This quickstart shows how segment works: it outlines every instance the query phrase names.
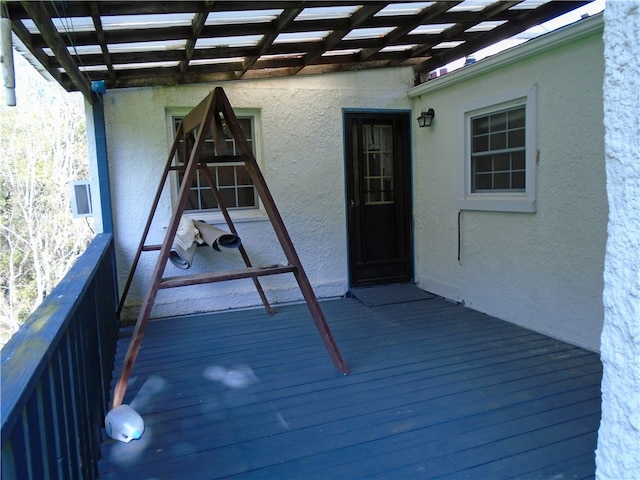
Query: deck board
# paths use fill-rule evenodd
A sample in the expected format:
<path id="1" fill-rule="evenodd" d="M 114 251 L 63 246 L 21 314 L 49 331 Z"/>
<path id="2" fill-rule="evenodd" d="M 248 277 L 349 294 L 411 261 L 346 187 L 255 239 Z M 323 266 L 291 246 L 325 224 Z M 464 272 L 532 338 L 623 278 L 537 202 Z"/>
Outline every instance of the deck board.
<path id="1" fill-rule="evenodd" d="M 596 435 L 599 422 L 601 366 L 598 355 L 448 302 L 437 298 L 369 308 L 352 298 L 321 302 L 323 311 L 352 374 L 345 376 L 335 371 L 305 305 L 278 306 L 273 317 L 258 309 L 157 320 L 149 324 L 124 401 L 131 404 L 144 417 L 146 429 L 142 439 L 125 444 L 105 439 L 100 467 L 101 479 L 333 478 L 457 478 L 593 478 Z M 122 362 L 131 328 L 123 330 L 117 361 Z"/>

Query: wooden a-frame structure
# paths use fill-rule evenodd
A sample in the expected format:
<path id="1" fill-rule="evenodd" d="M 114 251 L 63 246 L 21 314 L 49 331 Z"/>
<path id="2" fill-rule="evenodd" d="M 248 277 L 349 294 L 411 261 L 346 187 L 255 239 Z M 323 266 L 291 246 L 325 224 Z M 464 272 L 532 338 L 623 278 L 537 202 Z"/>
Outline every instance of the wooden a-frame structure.
<path id="1" fill-rule="evenodd" d="M 273 313 L 259 281 L 260 276 L 293 273 L 335 368 L 344 374 L 348 374 L 348 368 L 338 348 L 316 297 L 257 163 L 251 148 L 244 135 L 239 122 L 222 88 L 218 86 L 184 118 L 179 126 L 138 247 L 117 311 L 120 315 L 142 251 L 160 251 L 147 293 L 143 301 L 115 389 L 112 404 L 113 409 L 121 405 L 130 375 L 138 353 L 157 293 L 159 289 L 178 287 L 245 278 L 252 278 L 266 311 Z M 243 162 L 259 196 L 288 262 L 286 266 L 253 267 L 243 246 L 238 247 L 246 268 L 238 270 L 206 273 L 165 278 L 164 273 L 174 238 L 188 199 L 189 191 L 198 169 L 203 172 L 209 183 L 231 233 L 238 234 L 218 190 L 209 163 Z M 178 195 L 163 243 L 159 245 L 146 245 L 147 238 L 156 209 L 169 173 L 178 168 L 172 164 L 181 139 L 184 140 L 185 165 Z M 235 141 L 240 155 L 225 155 L 225 126 Z M 206 158 L 201 155 L 206 139 L 213 139 L 215 156 Z"/>

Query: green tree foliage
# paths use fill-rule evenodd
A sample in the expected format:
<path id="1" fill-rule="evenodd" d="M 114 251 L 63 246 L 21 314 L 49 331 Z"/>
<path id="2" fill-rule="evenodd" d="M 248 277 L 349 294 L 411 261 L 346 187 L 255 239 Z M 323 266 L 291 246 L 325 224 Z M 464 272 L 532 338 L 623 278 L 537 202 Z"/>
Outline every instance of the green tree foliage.
<path id="1" fill-rule="evenodd" d="M 79 94 L 69 94 L 54 82 L 47 82 L 20 55 L 15 54 L 18 107 L 7 107 L 3 97 L 0 106 L 0 345 L 2 345 L 61 279 L 79 255 L 83 252 L 93 235 L 88 220 L 72 218 L 68 182 L 75 179 L 88 178 L 87 148 L 83 97 Z"/>

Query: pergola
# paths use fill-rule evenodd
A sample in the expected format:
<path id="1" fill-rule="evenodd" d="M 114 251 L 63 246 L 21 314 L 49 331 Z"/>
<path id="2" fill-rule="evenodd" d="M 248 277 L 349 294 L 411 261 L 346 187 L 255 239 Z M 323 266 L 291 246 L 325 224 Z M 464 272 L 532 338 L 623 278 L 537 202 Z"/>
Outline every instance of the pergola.
<path id="1" fill-rule="evenodd" d="M 0 14 L 9 20 L 15 38 L 38 65 L 69 91 L 81 91 L 90 103 L 95 89 L 175 85 L 321 73 L 396 66 L 413 66 L 416 84 L 427 81 L 431 71 L 584 5 L 588 1 L 501 1 L 481 0 L 420 2 L 280 1 L 22 1 L 10 0 L 1 2 Z M 638 269 L 633 240 L 638 230 L 638 182 L 637 143 L 626 141 L 638 124 L 633 99 L 637 97 L 638 46 L 637 37 L 638 8 L 637 1 L 611 2 L 605 28 L 604 122 L 608 129 L 605 144 L 610 222 L 608 236 L 610 240 L 605 261 L 605 316 L 600 359 L 604 362 L 603 397 L 603 419 L 598 434 L 598 476 L 614 478 L 638 473 L 637 430 L 633 414 L 634 382 L 637 377 L 637 323 L 638 299 L 633 278 Z M 41 394 L 39 379 L 31 375 L 36 363 L 20 363 L 20 381 L 9 398 L 3 397 L 3 429 L 5 420 L 5 405 L 17 405 L 15 417 L 26 423 L 21 407 L 29 403 L 37 416 L 51 423 L 50 417 L 41 415 L 41 403 L 25 396 L 28 388 Z M 107 283 L 114 277 L 110 251 L 113 242 L 109 235 L 99 234 L 91 253 L 103 259 L 95 270 L 99 270 L 86 298 L 108 303 L 101 278 Z M 81 364 L 77 369 L 58 369 L 68 379 L 57 384 L 77 384 L 76 371 L 89 370 L 87 378 L 95 380 L 95 368 Z M 74 299 L 50 296 L 48 301 L 60 303 L 54 314 L 61 316 L 75 307 Z M 62 352 L 80 351 L 73 336 L 56 335 L 74 346 L 59 348 Z M 88 304 L 86 318 L 93 318 L 94 311 L 108 317 L 107 309 Z M 33 434 L 44 445 L 56 443 L 39 436 L 42 431 L 34 427 Z M 66 420 L 56 422 L 57 427 L 77 424 Z M 77 267 L 84 275 L 89 258 Z M 103 136 L 97 154 L 106 153 Z M 89 469 L 91 464 L 82 458 L 78 463 Z M 104 135 L 104 121 L 95 129 Z M 109 379 L 105 377 L 103 388 L 108 389 Z M 54 323 L 48 315 L 47 330 Z M 98 318 L 96 325 L 110 325 Z M 94 345 L 88 344 L 87 351 L 94 352 Z M 86 391 L 101 394 L 96 387 Z M 100 194 L 108 199 L 108 190 Z M 74 412 L 80 419 L 84 412 Z"/>
<path id="2" fill-rule="evenodd" d="M 9 18 L 15 35 L 42 67 L 68 91 L 80 91 L 90 100 L 92 86 L 106 89 L 172 85 L 323 73 L 410 65 L 414 67 L 416 84 L 426 81 L 434 70 L 579 7 L 590 2 L 533 0 L 515 1 L 474 0 L 458 1 L 376 1 L 356 2 L 344 0 L 306 1 L 10 1 L 3 4 L 2 15 Z"/>

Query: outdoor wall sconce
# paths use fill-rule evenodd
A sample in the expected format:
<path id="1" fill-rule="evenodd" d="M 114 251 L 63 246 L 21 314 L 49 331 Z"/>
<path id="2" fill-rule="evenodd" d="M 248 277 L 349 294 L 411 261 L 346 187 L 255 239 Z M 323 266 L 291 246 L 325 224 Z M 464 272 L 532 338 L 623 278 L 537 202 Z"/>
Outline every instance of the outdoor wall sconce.
<path id="1" fill-rule="evenodd" d="M 430 108 L 426 111 L 423 109 L 420 115 L 417 119 L 420 128 L 421 127 L 430 127 L 432 124 L 435 114 L 434 108 Z"/>

